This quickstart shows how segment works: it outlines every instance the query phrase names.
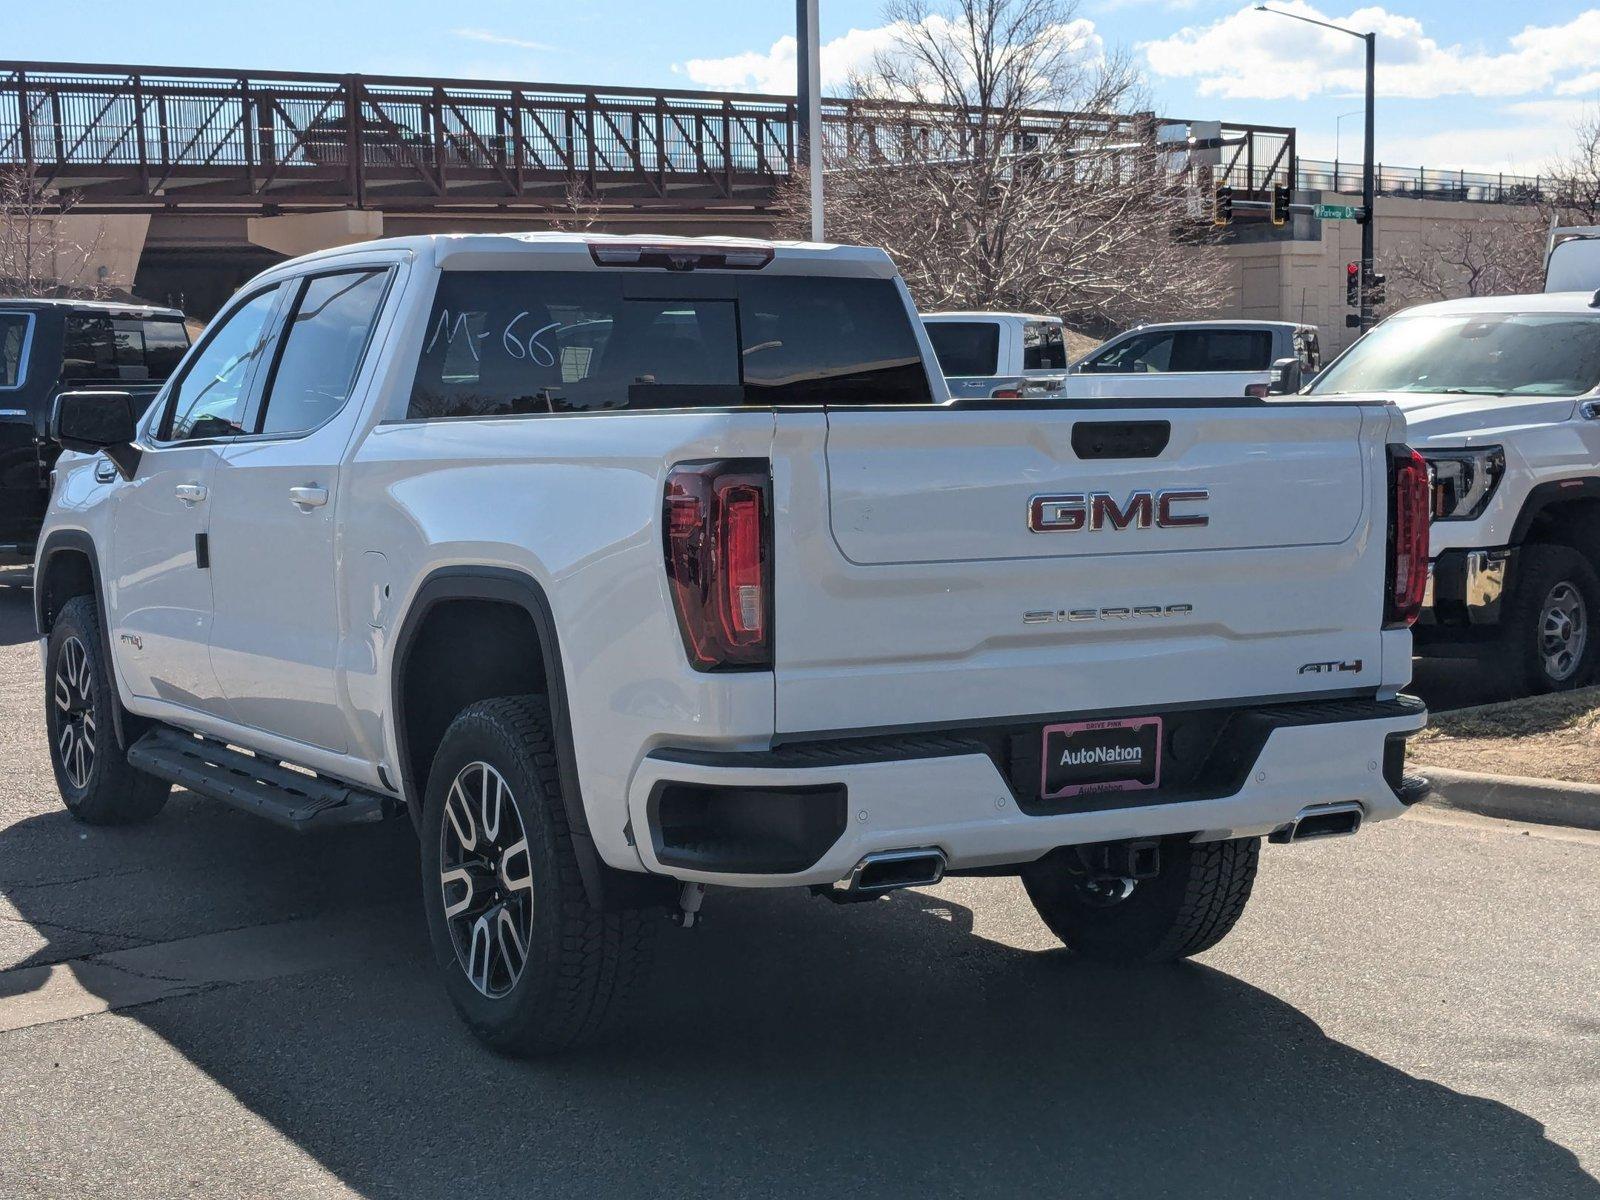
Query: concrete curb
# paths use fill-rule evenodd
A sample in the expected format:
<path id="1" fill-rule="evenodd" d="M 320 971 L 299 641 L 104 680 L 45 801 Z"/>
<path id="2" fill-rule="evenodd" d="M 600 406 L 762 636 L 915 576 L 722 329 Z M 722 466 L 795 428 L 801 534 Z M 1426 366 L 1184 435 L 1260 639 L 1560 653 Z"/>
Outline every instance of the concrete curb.
<path id="1" fill-rule="evenodd" d="M 1533 823 L 1561 825 L 1600 831 L 1600 786 L 1552 780 L 1487 774 L 1432 767 L 1418 763 L 1411 770 L 1429 779 L 1432 787 L 1423 803 L 1440 807 L 1460 809 L 1492 817 Z"/>

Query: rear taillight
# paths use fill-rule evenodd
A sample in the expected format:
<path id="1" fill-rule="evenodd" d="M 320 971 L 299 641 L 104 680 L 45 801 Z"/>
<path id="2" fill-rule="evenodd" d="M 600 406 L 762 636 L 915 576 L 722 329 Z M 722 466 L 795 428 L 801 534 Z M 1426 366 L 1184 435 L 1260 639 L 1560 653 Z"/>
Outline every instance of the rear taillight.
<path id="1" fill-rule="evenodd" d="M 1429 530 L 1430 492 L 1427 464 L 1420 454 L 1406 446 L 1393 445 L 1389 448 L 1390 460 L 1389 470 L 1390 490 L 1388 536 L 1388 557 L 1384 628 L 1405 628 L 1414 623 L 1421 611 L 1426 586 L 1429 563 Z"/>
<path id="2" fill-rule="evenodd" d="M 1002 388 L 994 391 L 990 394 L 992 399 L 999 399 L 1014 400 L 1022 398 L 1022 392 L 1014 388 Z"/>
<path id="3" fill-rule="evenodd" d="M 666 570 L 679 626 L 691 664 L 698 670 L 770 669 L 772 630 L 770 464 L 764 459 L 741 459 L 676 465 L 668 474 L 664 491 L 663 530 Z"/>

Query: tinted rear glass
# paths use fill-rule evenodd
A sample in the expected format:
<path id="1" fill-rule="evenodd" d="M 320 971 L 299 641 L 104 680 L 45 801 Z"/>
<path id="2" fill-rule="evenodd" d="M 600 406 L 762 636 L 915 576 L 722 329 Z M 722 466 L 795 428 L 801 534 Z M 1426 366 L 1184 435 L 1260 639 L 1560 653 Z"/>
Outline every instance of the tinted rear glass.
<path id="1" fill-rule="evenodd" d="M 909 316 L 892 280 L 692 274 L 679 280 L 663 272 L 596 271 L 592 272 L 445 272 L 441 277 L 423 341 L 408 412 L 412 418 L 739 406 L 931 403 L 931 396 Z"/>
<path id="2" fill-rule="evenodd" d="M 184 323 L 175 319 L 133 319 L 91 315 L 70 314 L 66 317 L 61 380 L 65 383 L 108 382 L 162 382 L 170 376 L 190 345 Z"/>
<path id="3" fill-rule="evenodd" d="M 929 321 L 925 326 L 943 374 L 949 377 L 994 376 L 998 369 L 999 326 L 993 322 L 961 322 Z"/>
<path id="4" fill-rule="evenodd" d="M 1205 372 L 1268 370 L 1271 365 L 1272 333 L 1265 330 L 1194 330 L 1176 332 L 1169 370 Z"/>

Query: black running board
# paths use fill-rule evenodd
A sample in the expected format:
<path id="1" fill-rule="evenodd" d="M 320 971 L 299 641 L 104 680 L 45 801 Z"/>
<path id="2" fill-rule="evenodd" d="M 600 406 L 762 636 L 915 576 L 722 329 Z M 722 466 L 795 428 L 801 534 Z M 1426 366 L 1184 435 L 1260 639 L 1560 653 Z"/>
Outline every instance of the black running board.
<path id="1" fill-rule="evenodd" d="M 155 728 L 143 736 L 127 752 L 128 763 L 139 770 L 266 819 L 282 827 L 299 832 L 321 828 L 379 821 L 399 811 L 399 801 L 280 765 L 275 761 L 170 728 Z"/>

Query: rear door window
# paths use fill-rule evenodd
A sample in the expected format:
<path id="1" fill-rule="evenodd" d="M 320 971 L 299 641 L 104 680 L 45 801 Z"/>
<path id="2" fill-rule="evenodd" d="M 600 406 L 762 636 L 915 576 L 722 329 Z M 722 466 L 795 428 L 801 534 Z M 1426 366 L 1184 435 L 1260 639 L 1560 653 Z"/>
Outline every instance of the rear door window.
<path id="1" fill-rule="evenodd" d="M 127 318 L 108 315 L 69 313 L 65 319 L 61 381 L 65 385 L 162 382 L 172 374 L 190 345 L 184 322 L 176 318 L 156 319 Z"/>
<path id="2" fill-rule="evenodd" d="M 1174 340 L 1171 370 L 1193 372 L 1266 371 L 1271 365 L 1272 333 L 1267 330 L 1202 329 L 1179 331 Z"/>
<path id="3" fill-rule="evenodd" d="M 925 327 L 942 372 L 946 377 L 986 377 L 996 375 L 998 370 L 999 324 L 992 321 L 927 321 Z"/>
<path id="4" fill-rule="evenodd" d="M 24 381 L 29 346 L 33 322 L 32 314 L 24 312 L 0 312 L 0 389 L 14 389 L 20 386 Z"/>
<path id="5" fill-rule="evenodd" d="M 446 272 L 441 275 L 418 362 L 408 413 L 411 419 L 652 409 L 690 409 L 753 406 L 932 402 L 910 318 L 891 280 L 686 275 L 682 280 L 660 273 L 594 272 Z"/>
<path id="6" fill-rule="evenodd" d="M 387 289 L 389 273 L 385 268 L 314 275 L 299 285 L 299 291 L 286 322 L 264 402 L 265 410 L 257 422 L 260 432 L 272 434 L 298 433 L 316 428 L 338 412 L 348 400 Z"/>

